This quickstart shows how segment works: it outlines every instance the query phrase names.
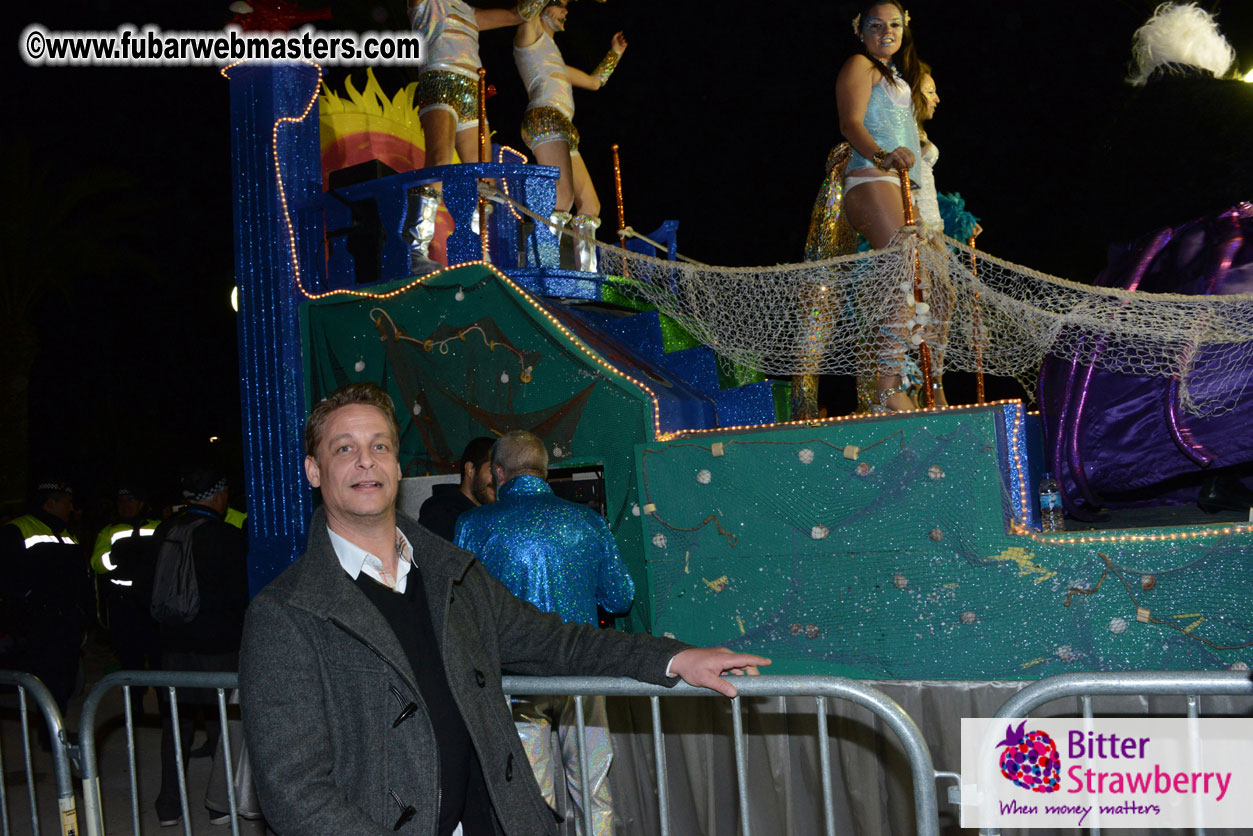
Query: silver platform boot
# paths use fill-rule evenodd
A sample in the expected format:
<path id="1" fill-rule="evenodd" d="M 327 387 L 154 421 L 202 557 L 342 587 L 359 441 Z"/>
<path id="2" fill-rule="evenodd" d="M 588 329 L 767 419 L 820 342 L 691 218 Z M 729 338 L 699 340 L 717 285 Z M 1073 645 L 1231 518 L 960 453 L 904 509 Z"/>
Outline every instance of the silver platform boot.
<path id="1" fill-rule="evenodd" d="M 566 226 L 570 223 L 572 216 L 570 212 L 559 210 L 554 210 L 550 216 L 549 223 L 552 232 L 560 239 Z"/>
<path id="2" fill-rule="evenodd" d="M 585 215 L 578 215 L 573 220 L 571 225 L 576 237 L 575 244 L 575 257 L 576 269 L 585 272 L 598 272 L 598 261 L 596 245 L 596 231 L 599 227 L 601 222 L 599 218 Z"/>
<path id="3" fill-rule="evenodd" d="M 424 186 L 419 189 L 410 191 L 405 235 L 409 243 L 409 268 L 411 275 L 420 276 L 443 269 L 443 266 L 429 258 L 429 249 L 435 234 L 436 217 L 441 198 L 441 191 L 431 186 Z"/>

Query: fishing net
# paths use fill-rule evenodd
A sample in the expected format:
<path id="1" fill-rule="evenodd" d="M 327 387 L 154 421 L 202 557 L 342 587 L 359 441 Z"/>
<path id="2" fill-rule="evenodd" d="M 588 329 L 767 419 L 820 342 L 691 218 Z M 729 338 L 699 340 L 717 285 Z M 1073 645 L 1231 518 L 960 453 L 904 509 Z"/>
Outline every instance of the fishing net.
<path id="1" fill-rule="evenodd" d="M 668 315 L 727 360 L 773 376 L 835 374 L 870 376 L 910 365 L 924 339 L 932 354 L 935 373 L 953 369 L 1015 378 L 1033 392 L 1036 373 L 1046 354 L 1127 375 L 1179 378 L 1181 407 L 1193 415 L 1216 416 L 1234 409 L 1253 380 L 1248 367 L 1253 344 L 1253 295 L 1201 296 L 1138 293 L 1079 284 L 996 258 L 942 235 L 904 227 L 885 249 L 816 261 L 767 267 L 729 268 L 662 260 L 606 245 L 599 246 L 603 272 L 629 278 L 620 288 Z M 914 269 L 918 270 L 924 302 L 914 303 Z"/>

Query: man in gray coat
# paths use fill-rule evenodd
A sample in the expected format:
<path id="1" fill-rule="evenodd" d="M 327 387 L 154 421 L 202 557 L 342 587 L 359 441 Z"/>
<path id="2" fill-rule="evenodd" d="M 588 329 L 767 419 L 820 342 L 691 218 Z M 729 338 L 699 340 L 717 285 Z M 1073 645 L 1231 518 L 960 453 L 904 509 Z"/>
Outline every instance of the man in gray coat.
<path id="1" fill-rule="evenodd" d="M 262 809 L 272 829 L 284 836 L 405 833 L 442 836 L 505 836 L 557 833 L 553 814 L 542 799 L 517 736 L 501 686 L 501 670 L 530 675 L 615 675 L 663 685 L 682 679 L 733 697 L 735 690 L 723 673 L 750 673 L 769 660 L 720 648 L 692 648 L 674 640 L 568 624 L 514 597 L 472 557 L 394 511 L 399 482 L 398 429 L 390 397 L 371 383 L 343 386 L 315 407 L 306 426 L 306 475 L 324 501 L 312 521 L 307 552 L 255 598 L 248 610 L 240 667 L 241 709 Z"/>

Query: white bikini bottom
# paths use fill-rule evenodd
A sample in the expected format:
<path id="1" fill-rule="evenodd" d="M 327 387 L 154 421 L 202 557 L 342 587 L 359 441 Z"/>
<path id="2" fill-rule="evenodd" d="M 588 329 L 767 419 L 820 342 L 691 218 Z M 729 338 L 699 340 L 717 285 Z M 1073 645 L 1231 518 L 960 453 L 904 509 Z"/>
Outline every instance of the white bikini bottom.
<path id="1" fill-rule="evenodd" d="M 846 193 L 853 188 L 861 184 L 880 181 L 889 183 L 899 188 L 900 182 L 900 177 L 894 173 L 883 172 L 862 175 L 846 176 L 844 183 L 844 189 Z"/>

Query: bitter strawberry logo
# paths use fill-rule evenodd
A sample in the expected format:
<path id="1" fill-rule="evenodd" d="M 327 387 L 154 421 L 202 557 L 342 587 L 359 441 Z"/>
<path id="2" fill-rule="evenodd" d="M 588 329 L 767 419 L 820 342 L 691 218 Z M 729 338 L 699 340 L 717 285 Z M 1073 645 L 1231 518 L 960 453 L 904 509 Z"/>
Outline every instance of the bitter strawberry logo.
<path id="1" fill-rule="evenodd" d="M 1026 720 L 1015 729 L 1011 725 L 1007 726 L 1005 739 L 996 745 L 1003 746 L 999 761 L 1002 775 L 1014 784 L 1034 792 L 1051 793 L 1059 790 L 1060 760 L 1056 744 L 1046 732 L 1039 730 L 1025 731 Z"/>

